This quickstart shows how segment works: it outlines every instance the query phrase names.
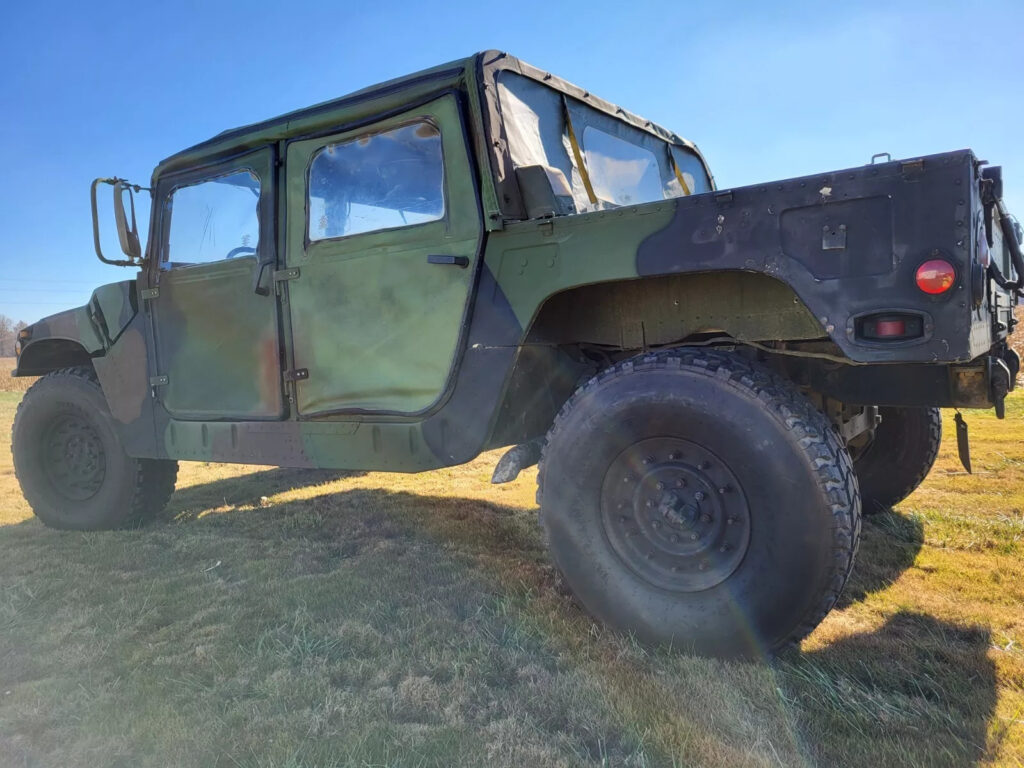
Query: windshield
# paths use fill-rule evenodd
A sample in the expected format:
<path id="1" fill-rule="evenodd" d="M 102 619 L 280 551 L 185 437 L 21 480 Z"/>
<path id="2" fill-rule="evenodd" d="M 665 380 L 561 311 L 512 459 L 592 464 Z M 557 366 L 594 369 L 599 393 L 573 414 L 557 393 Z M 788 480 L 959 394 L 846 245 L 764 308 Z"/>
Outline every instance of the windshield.
<path id="1" fill-rule="evenodd" d="M 602 210 L 710 191 L 711 185 L 700 158 L 687 147 L 666 142 L 656 136 L 590 107 L 536 81 L 510 71 L 502 71 L 498 77 L 498 91 L 503 123 L 513 164 L 517 168 L 539 165 L 548 169 L 550 175 L 563 176 L 571 192 L 574 213 Z"/>

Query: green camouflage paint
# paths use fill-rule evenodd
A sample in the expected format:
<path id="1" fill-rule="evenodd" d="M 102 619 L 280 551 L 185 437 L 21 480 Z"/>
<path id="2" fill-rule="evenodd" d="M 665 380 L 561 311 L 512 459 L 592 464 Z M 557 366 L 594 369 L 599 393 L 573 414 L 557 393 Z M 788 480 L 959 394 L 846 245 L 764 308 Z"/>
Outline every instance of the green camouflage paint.
<path id="1" fill-rule="evenodd" d="M 146 266 L 136 280 L 100 287 L 86 306 L 36 322 L 17 371 L 28 376 L 92 359 L 128 452 L 135 456 L 413 472 L 463 463 L 485 448 L 538 437 L 592 363 L 572 351 L 585 343 L 635 350 L 705 332 L 725 332 L 737 339 L 829 340 L 861 362 L 968 360 L 990 337 L 951 313 L 949 337 L 899 353 L 855 346 L 844 321 L 854 313 L 817 260 L 823 224 L 831 227 L 824 191 L 846 199 L 843 216 L 889 210 L 875 198 L 897 191 L 894 205 L 928 206 L 955 220 L 971 218 L 953 190 L 970 173 L 970 152 L 935 157 L 936 190 L 905 175 L 897 163 L 780 183 L 546 219 L 525 220 L 495 87 L 497 73 L 507 68 L 703 159 L 690 142 L 507 55 L 492 50 L 271 120 L 221 134 L 161 162 L 153 173 L 154 204 Z M 312 154 L 325 145 L 411 122 L 428 119 L 441 130 L 447 215 L 438 222 L 309 243 L 307 236 L 307 171 Z M 187 269 L 160 270 L 174 186 L 237 168 L 255 168 L 261 180 L 259 254 Z M 864 307 L 889 285 L 886 272 L 859 274 L 861 262 L 844 257 L 836 268 Z M 465 258 L 467 266 L 428 264 L 430 255 Z M 927 238 L 915 230 L 904 237 L 916 243 Z"/>

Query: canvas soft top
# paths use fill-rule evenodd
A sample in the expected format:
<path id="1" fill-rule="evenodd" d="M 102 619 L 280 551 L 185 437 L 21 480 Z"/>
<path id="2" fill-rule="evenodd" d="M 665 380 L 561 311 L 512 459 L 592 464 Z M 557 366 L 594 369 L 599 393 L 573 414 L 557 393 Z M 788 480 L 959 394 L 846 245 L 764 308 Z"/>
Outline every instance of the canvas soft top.
<path id="1" fill-rule="evenodd" d="M 488 210 L 492 216 L 521 218 L 517 200 L 514 175 L 503 128 L 496 84 L 499 72 L 508 70 L 540 82 L 582 103 L 669 143 L 685 147 L 701 156 L 695 145 L 677 134 L 594 95 L 588 91 L 501 51 L 489 50 L 365 88 L 342 97 L 290 112 L 280 116 L 226 131 L 166 158 L 154 170 L 153 181 L 159 176 L 209 163 L 271 142 L 336 130 L 340 127 L 357 127 L 359 122 L 402 108 L 417 99 L 448 88 L 465 88 L 479 82 L 483 124 L 477 149 L 489 154 L 489 165 L 498 194 L 494 203 L 499 210 Z"/>

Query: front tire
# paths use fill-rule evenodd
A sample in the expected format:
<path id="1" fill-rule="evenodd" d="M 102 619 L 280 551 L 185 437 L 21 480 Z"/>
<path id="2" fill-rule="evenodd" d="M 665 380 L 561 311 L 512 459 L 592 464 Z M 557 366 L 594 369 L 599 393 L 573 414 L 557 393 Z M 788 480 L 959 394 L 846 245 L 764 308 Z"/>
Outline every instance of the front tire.
<path id="1" fill-rule="evenodd" d="M 549 434 L 539 472 L 542 522 L 552 557 L 574 595 L 602 622 L 652 643 L 673 645 L 699 654 L 732 657 L 764 657 L 796 643 L 812 631 L 835 604 L 852 568 L 860 531 L 860 499 L 850 457 L 829 422 L 792 384 L 735 354 L 708 350 L 681 349 L 630 359 L 599 374 L 578 391 L 562 409 Z"/>
<path id="2" fill-rule="evenodd" d="M 26 499 L 36 515 L 44 524 L 58 529 L 89 530 L 111 529 L 139 523 L 156 514 L 165 506 L 175 487 L 177 461 L 130 458 L 123 450 L 103 393 L 92 367 L 76 367 L 50 372 L 30 387 L 19 405 L 12 430 L 12 450 L 16 475 Z"/>
<path id="3" fill-rule="evenodd" d="M 891 508 L 909 496 L 924 480 L 934 464 L 940 448 L 942 430 L 941 411 L 937 408 L 879 407 L 880 420 L 871 443 L 856 456 L 854 463 L 862 495 L 864 514 L 874 514 Z"/>

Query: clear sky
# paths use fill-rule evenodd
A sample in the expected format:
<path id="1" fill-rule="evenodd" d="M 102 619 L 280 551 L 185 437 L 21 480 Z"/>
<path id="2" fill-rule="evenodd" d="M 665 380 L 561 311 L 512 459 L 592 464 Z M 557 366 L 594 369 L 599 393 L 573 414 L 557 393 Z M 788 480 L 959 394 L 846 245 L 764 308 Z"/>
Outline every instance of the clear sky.
<path id="1" fill-rule="evenodd" d="M 1024 110 L 1022 106 L 1024 5 L 1020 0 L 951 3 L 926 0 L 878 2 L 689 2 L 685 0 L 493 3 L 481 0 L 340 2 L 76 2 L 9 2 L 0 29 L 0 141 L 5 157 L 0 200 L 0 314 L 28 321 L 85 302 L 93 286 L 129 277 L 129 270 L 101 265 L 93 254 L 87 185 L 97 176 L 120 175 L 145 184 L 158 160 L 223 130 L 335 97 L 364 86 L 487 48 L 501 48 L 694 140 L 705 154 L 721 188 L 865 164 L 875 152 L 887 151 L 897 158 L 970 147 L 986 160 L 1003 165 L 1008 205 L 1024 219 Z"/>

